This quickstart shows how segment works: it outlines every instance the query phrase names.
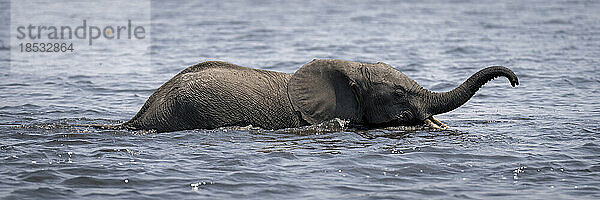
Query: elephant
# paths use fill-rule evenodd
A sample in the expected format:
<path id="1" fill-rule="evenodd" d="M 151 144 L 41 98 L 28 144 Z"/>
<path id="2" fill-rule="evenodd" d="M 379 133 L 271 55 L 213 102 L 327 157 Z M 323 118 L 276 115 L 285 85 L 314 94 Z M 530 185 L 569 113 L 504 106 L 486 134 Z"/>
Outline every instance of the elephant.
<path id="1" fill-rule="evenodd" d="M 518 78 L 510 69 L 500 66 L 493 66 L 482 69 L 471 76 L 459 86 L 450 91 L 438 93 L 427 90 L 405 75 L 384 62 L 372 63 L 355 62 L 335 59 L 314 59 L 292 74 L 249 68 L 221 61 L 207 61 L 188 67 L 166 82 L 153 93 L 135 116 L 121 126 L 133 130 L 154 130 L 158 132 L 165 132 L 194 129 L 212 129 L 231 126 L 256 126 L 266 129 L 277 129 L 297 127 L 321 123 L 336 118 L 350 121 L 350 124 L 366 127 L 383 127 L 409 125 L 427 125 L 433 128 L 448 128 L 432 116 L 451 111 L 466 103 L 485 83 L 499 76 L 507 77 L 513 87 L 519 84 Z"/>

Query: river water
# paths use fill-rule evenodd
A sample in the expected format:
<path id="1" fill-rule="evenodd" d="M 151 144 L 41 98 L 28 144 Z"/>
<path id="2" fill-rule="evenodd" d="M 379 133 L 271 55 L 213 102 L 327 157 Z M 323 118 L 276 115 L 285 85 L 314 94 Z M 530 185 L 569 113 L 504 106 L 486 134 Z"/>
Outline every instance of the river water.
<path id="1" fill-rule="evenodd" d="M 600 1 L 490 1 L 461 0 L 453 1 L 322 1 L 199 1 L 195 2 L 157 1 L 151 4 L 151 63 L 142 70 L 109 71 L 104 67 L 110 62 L 118 62 L 121 69 L 139 69 L 135 62 L 142 57 L 124 55 L 104 60 L 75 57 L 62 67 L 50 67 L 43 64 L 24 64 L 8 58 L 8 49 L 0 49 L 0 143 L 0 197 L 11 199 L 36 198 L 71 199 L 128 198 L 287 199 L 386 199 L 395 198 L 418 199 L 599 199 L 600 195 L 600 14 Z M 268 130 L 246 127 L 154 133 L 86 128 L 76 124 L 117 124 L 127 120 L 135 114 L 154 90 L 187 66 L 207 60 L 221 60 L 244 66 L 290 73 L 314 58 L 333 58 L 357 61 L 388 63 L 432 91 L 449 91 L 482 67 L 493 65 L 507 66 L 517 74 L 521 84 L 513 89 L 503 76 L 488 83 L 468 103 L 453 111 L 436 117 L 453 128 L 443 131 L 406 131 L 394 129 L 353 130 L 336 121 L 298 129 Z M 27 70 L 13 67 L 26 65 Z"/>

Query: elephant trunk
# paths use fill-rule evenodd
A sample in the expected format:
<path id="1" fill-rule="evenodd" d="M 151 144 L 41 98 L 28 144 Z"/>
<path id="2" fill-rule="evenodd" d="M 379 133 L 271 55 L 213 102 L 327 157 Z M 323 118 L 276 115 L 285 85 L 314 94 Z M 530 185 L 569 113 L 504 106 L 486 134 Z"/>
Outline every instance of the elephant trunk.
<path id="1" fill-rule="evenodd" d="M 519 84 L 517 76 L 508 68 L 500 66 L 492 66 L 481 70 L 471 76 L 459 86 L 451 91 L 440 93 L 435 93 L 429 92 L 425 96 L 429 101 L 426 108 L 426 112 L 434 115 L 448 112 L 454 110 L 468 101 L 485 83 L 497 77 L 502 76 L 507 77 L 513 87 Z"/>

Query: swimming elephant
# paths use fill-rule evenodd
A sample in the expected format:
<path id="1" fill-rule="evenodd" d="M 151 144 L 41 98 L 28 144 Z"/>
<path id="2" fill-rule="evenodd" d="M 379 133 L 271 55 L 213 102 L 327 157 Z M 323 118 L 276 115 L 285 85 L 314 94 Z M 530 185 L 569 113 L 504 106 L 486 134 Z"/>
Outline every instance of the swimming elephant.
<path id="1" fill-rule="evenodd" d="M 316 59 L 301 67 L 296 73 L 291 74 L 248 68 L 220 61 L 208 61 L 188 67 L 161 86 L 149 98 L 140 110 L 133 118 L 121 125 L 127 128 L 137 130 L 141 129 L 162 132 L 192 129 L 211 129 L 227 126 L 244 126 L 251 125 L 269 129 L 276 129 L 321 123 L 336 118 L 349 120 L 351 124 L 356 124 L 371 127 L 425 124 L 435 128 L 447 127 L 432 116 L 450 111 L 466 103 L 483 84 L 501 75 L 507 77 L 513 87 L 519 84 L 517 76 L 510 69 L 500 66 L 488 67 L 477 72 L 456 88 L 448 92 L 439 93 L 431 92 L 389 65 L 381 62 L 374 64 L 331 59 Z"/>

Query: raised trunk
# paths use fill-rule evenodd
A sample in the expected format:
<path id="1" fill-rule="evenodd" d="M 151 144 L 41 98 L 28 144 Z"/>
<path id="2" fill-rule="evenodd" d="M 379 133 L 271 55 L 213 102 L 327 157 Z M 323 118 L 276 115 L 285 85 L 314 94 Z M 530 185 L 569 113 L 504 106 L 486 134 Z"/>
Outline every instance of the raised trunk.
<path id="1" fill-rule="evenodd" d="M 500 76 L 507 77 L 513 87 L 519 84 L 517 76 L 508 68 L 500 66 L 492 66 L 481 70 L 474 74 L 456 88 L 448 92 L 436 93 L 431 92 L 426 94 L 427 103 L 426 112 L 432 115 L 440 114 L 454 110 L 468 101 L 484 84 L 493 79 Z"/>

